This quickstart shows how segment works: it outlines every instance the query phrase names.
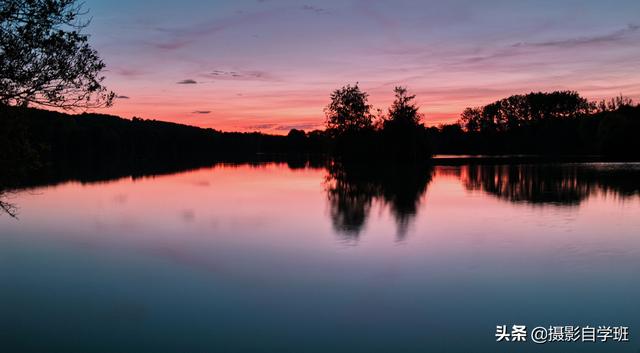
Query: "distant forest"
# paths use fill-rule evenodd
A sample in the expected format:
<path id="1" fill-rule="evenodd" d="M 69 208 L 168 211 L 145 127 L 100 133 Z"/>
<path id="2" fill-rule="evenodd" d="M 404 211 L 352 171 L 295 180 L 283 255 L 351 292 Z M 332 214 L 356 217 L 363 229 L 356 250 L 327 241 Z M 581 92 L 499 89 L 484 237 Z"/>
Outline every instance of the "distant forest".
<path id="1" fill-rule="evenodd" d="M 366 101 L 367 95 L 357 85 L 344 87 L 334 92 L 326 109 L 327 129 L 307 132 L 293 129 L 285 136 L 257 133 L 235 133 L 140 118 L 126 119 L 113 116 L 87 113 L 74 115 L 40 109 L 0 105 L 0 166 L 4 169 L 35 169 L 52 165 L 101 169 L 110 165 L 140 167 L 164 162 L 183 167 L 195 166 L 217 161 L 249 161 L 258 159 L 299 158 L 328 156 L 346 159 L 369 160 L 423 160 L 434 154 L 531 154 L 551 157 L 597 155 L 610 159 L 637 159 L 640 155 L 640 106 L 622 97 L 597 103 L 589 102 L 574 92 L 535 93 L 508 97 L 482 107 L 465 109 L 457 123 L 425 128 L 413 99 L 404 88 L 396 88 L 396 100 L 387 114 L 372 115 Z"/>
<path id="2" fill-rule="evenodd" d="M 465 109 L 457 123 L 429 129 L 433 138 L 432 142 L 437 153 L 492 154 L 536 154 L 549 156 L 572 155 L 597 155 L 611 159 L 636 159 L 640 157 L 640 141 L 637 137 L 640 132 L 640 106 L 635 104 L 631 99 L 620 96 L 606 101 L 590 102 L 572 90 L 548 93 L 532 93 L 525 95 L 515 95 L 492 103 L 485 106 Z"/>

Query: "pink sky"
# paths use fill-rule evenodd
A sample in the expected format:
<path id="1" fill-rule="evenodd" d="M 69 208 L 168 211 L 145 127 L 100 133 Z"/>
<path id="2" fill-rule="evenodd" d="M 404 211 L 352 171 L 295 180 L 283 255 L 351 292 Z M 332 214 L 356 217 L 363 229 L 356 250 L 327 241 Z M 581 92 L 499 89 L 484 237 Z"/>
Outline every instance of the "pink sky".
<path id="1" fill-rule="evenodd" d="M 483 105 L 506 96 L 534 91 L 576 90 L 589 99 L 599 99 L 623 94 L 639 100 L 640 96 L 640 40 L 639 2 L 622 0 L 615 6 L 595 1 L 536 1 L 506 2 L 495 0 L 480 3 L 466 0 L 450 2 L 403 0 L 395 2 L 375 1 L 330 1 L 301 3 L 296 1 L 280 0 L 203 2 L 188 0 L 179 3 L 160 1 L 152 7 L 140 0 L 124 1 L 91 0 L 86 3 L 94 19 L 90 28 L 92 42 L 107 64 L 107 85 L 121 96 L 112 107 L 101 112 L 127 117 L 137 116 L 226 130 L 286 133 L 290 128 L 314 129 L 323 127 L 324 110 L 332 90 L 356 82 L 367 92 L 374 107 L 386 110 L 393 97 L 393 86 L 405 85 L 416 95 L 427 126 L 454 121 L 465 107 Z"/>

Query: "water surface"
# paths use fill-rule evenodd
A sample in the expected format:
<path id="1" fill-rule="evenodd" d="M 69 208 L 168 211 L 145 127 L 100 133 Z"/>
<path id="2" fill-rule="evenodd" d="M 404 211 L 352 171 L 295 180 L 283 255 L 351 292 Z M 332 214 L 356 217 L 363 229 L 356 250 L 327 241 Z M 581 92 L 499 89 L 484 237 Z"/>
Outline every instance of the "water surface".
<path id="1" fill-rule="evenodd" d="M 369 167 L 336 165 L 318 168 L 282 164 L 225 165 L 162 176 L 120 179 L 96 183 L 68 182 L 14 191 L 5 195 L 3 201 L 17 207 L 18 219 L 0 215 L 0 342 L 9 352 L 560 352 L 638 352 L 640 320 L 640 216 L 640 164 L 586 164 L 472 165 L 427 167 Z M 568 343 L 539 345 L 495 342 L 495 325 L 519 323 L 534 326 L 565 325 L 621 325 L 631 327 L 630 343 Z"/>

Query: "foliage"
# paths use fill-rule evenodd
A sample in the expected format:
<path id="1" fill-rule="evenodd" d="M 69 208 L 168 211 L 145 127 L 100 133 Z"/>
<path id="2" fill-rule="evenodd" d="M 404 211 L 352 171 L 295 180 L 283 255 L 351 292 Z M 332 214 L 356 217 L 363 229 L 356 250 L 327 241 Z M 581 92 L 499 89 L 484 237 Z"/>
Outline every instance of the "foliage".
<path id="1" fill-rule="evenodd" d="M 423 117 L 419 112 L 419 107 L 414 103 L 415 95 L 410 95 L 405 87 L 394 87 L 395 98 L 382 125 L 382 134 L 383 140 L 382 144 L 384 148 L 381 154 L 388 159 L 397 160 L 416 160 L 430 155 L 428 143 L 425 133 L 426 131 L 421 122 Z"/>
<path id="2" fill-rule="evenodd" d="M 401 125 L 411 127 L 421 125 L 422 115 L 418 112 L 419 108 L 413 101 L 416 96 L 414 95 L 409 95 L 406 87 L 398 86 L 394 88 L 395 99 L 392 105 L 389 109 L 388 116 L 385 120 L 385 125 Z"/>
<path id="3" fill-rule="evenodd" d="M 494 102 L 483 107 L 465 108 L 458 123 L 470 132 L 505 131 L 525 126 L 545 120 L 554 119 L 571 119 L 593 112 L 594 106 L 574 91 L 557 91 L 549 93 L 540 92 L 523 95 L 514 95 Z"/>
<path id="4" fill-rule="evenodd" d="M 376 115 L 371 114 L 371 107 L 368 103 L 368 94 L 362 91 L 357 84 L 353 86 L 348 85 L 334 91 L 330 96 L 331 101 L 325 109 L 327 133 L 332 139 L 332 153 L 344 159 L 353 160 L 367 160 L 386 159 L 413 160 L 427 158 L 429 154 L 424 127 L 421 123 L 422 116 L 418 111 L 418 106 L 414 103 L 415 95 L 410 95 L 405 87 L 394 87 L 395 99 L 386 116 L 380 109 Z"/>
<path id="5" fill-rule="evenodd" d="M 79 19 L 86 14 L 77 0 L 5 0 L 0 3 L 0 103 L 11 105 L 33 105 L 63 108 L 90 108 L 111 105 L 115 93 L 107 91 L 103 84 L 104 77 L 99 76 L 105 65 L 96 52 L 88 43 L 89 36 L 82 31 L 90 22 Z"/>
<path id="6" fill-rule="evenodd" d="M 616 111 L 621 108 L 626 107 L 631 107 L 635 104 L 631 98 L 621 95 L 607 100 L 603 99 L 595 104 L 594 105 L 598 112 Z"/>
<path id="7" fill-rule="evenodd" d="M 339 136 L 348 133 L 352 133 L 373 128 L 373 116 L 370 111 L 371 107 L 368 103 L 368 94 L 360 90 L 357 82 L 354 86 L 348 85 L 334 91 L 330 96 L 331 101 L 325 109 L 327 131 L 334 136 Z"/>
<path id="8" fill-rule="evenodd" d="M 463 112 L 460 123 L 450 124 L 428 129 L 429 138 L 433 145 L 435 153 L 442 154 L 531 154 L 551 156 L 575 156 L 600 155 L 612 159 L 640 159 L 640 140 L 636 138 L 640 133 L 640 106 L 616 104 L 607 107 L 605 111 L 597 110 L 588 114 L 573 114 L 569 117 L 560 116 L 535 119 L 516 127 L 502 129 L 486 128 L 487 125 L 470 126 L 469 122 L 487 122 L 483 119 L 468 119 L 469 116 L 477 116 L 485 108 L 469 108 Z"/>

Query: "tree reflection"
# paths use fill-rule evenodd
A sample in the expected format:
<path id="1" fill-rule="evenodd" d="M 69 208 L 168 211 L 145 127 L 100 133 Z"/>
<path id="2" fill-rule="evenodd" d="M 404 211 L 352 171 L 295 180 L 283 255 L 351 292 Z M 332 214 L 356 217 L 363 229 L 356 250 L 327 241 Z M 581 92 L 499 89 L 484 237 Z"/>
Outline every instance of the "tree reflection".
<path id="1" fill-rule="evenodd" d="M 17 216 L 17 206 L 10 202 L 6 201 L 8 192 L 5 191 L 0 189 L 0 209 L 1 213 L 5 213 L 14 218 L 18 217 Z"/>
<path id="2" fill-rule="evenodd" d="M 397 224 L 397 239 L 400 241 L 404 239 L 411 223 L 415 216 L 423 194 L 432 178 L 433 169 L 425 164 L 352 164 L 337 162 L 330 162 L 327 167 L 325 186 L 330 207 L 330 213 L 334 229 L 349 240 L 357 240 L 365 225 L 373 203 L 379 202 L 388 207 Z"/>
<path id="3" fill-rule="evenodd" d="M 480 190 L 512 202 L 523 202 L 537 204 L 577 205 L 594 193 L 600 192 L 625 197 L 640 194 L 640 186 L 638 182 L 640 175 L 640 169 L 629 165 L 602 165 L 566 164 L 562 165 L 552 164 L 533 164 L 529 165 L 471 165 L 462 167 L 460 179 L 468 190 Z"/>
<path id="4" fill-rule="evenodd" d="M 320 159 L 300 159 L 280 161 L 292 169 L 319 168 L 327 169 L 324 185 L 329 204 L 330 216 L 335 230 L 347 240 L 357 240 L 368 221 L 369 214 L 376 203 L 386 208 L 395 221 L 398 241 L 403 240 L 416 216 L 424 195 L 433 176 L 433 167 L 425 163 L 405 163 L 356 164 Z M 460 166 L 453 169 L 466 189 L 485 192 L 507 201 L 546 205 L 559 205 L 566 206 L 577 205 L 592 195 L 601 194 L 624 198 L 640 195 L 640 165 L 619 163 L 593 164 L 564 164 L 481 165 L 477 164 Z M 91 169 L 90 173 L 82 169 L 56 170 L 27 177 L 7 177 L 0 174 L 0 213 L 16 217 L 18 209 L 10 200 L 11 194 L 30 188 L 48 185 L 55 185 L 64 181 L 75 180 L 85 183 L 94 183 L 126 177 L 137 178 L 146 176 L 179 173 L 193 168 L 163 166 L 151 168 L 143 166 L 133 169 Z M 254 165 L 261 165 L 265 161 L 255 161 Z M 441 167 L 437 175 L 442 175 L 445 171 Z"/>

